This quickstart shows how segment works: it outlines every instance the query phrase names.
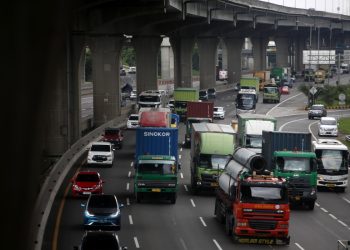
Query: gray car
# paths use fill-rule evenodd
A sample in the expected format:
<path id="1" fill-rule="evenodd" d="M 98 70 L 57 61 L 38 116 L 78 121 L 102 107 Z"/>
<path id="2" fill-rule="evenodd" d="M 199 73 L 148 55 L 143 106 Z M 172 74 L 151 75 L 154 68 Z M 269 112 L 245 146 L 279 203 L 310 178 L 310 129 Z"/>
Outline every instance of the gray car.
<path id="1" fill-rule="evenodd" d="M 323 104 L 314 104 L 316 105 L 312 105 L 308 112 L 308 119 L 314 119 L 315 117 L 322 118 L 320 117 L 325 117 L 327 116 L 327 112 L 326 109 Z"/>

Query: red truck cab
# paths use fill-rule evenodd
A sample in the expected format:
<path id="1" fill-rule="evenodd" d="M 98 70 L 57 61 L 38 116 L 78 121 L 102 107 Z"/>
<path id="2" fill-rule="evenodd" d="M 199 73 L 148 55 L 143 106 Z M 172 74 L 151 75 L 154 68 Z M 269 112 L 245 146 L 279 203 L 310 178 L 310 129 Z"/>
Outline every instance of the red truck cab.
<path id="1" fill-rule="evenodd" d="M 102 140 L 103 141 L 109 142 L 113 144 L 114 148 L 121 149 L 123 145 L 124 136 L 123 135 L 122 130 L 118 128 L 114 128 L 108 127 L 109 128 L 105 128 Z"/>

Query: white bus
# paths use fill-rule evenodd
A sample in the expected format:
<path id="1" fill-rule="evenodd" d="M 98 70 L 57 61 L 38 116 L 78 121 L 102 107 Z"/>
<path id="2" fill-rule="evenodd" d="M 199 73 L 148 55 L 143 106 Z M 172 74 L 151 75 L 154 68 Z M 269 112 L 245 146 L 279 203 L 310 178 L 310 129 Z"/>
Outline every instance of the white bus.
<path id="1" fill-rule="evenodd" d="M 339 141 L 334 139 L 318 139 L 317 141 L 313 141 L 312 147 L 316 155 L 317 163 L 317 173 L 318 171 L 317 186 L 320 187 L 324 187 L 328 188 L 337 189 L 342 192 L 343 192 L 348 185 L 348 176 L 349 158 L 349 154 L 347 146 L 343 144 Z"/>
<path id="2" fill-rule="evenodd" d="M 164 107 L 165 101 L 165 97 L 160 91 L 156 90 L 148 90 L 140 93 L 138 100 L 138 107 L 141 108 L 147 107 L 160 108 Z"/>

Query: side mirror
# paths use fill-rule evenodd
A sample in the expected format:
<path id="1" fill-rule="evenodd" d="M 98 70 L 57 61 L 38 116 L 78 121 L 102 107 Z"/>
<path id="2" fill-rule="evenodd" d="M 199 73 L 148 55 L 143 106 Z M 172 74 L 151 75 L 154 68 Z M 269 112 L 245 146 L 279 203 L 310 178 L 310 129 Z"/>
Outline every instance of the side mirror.
<path id="1" fill-rule="evenodd" d="M 124 208 L 125 205 L 122 203 L 120 203 L 119 206 L 119 208 Z"/>
<path id="2" fill-rule="evenodd" d="M 84 208 L 86 207 L 86 204 L 85 203 L 81 203 L 81 207 Z"/>

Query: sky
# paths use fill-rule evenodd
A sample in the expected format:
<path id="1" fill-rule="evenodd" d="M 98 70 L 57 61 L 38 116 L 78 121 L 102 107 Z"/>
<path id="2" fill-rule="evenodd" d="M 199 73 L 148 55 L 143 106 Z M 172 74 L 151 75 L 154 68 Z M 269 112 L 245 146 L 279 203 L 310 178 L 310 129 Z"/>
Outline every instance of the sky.
<path id="1" fill-rule="evenodd" d="M 299 8 L 306 9 L 313 8 L 316 10 L 321 11 L 325 11 L 335 13 L 337 13 L 350 16 L 350 0 L 259 0 L 261 1 L 268 2 L 289 7 Z"/>

